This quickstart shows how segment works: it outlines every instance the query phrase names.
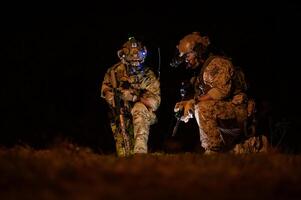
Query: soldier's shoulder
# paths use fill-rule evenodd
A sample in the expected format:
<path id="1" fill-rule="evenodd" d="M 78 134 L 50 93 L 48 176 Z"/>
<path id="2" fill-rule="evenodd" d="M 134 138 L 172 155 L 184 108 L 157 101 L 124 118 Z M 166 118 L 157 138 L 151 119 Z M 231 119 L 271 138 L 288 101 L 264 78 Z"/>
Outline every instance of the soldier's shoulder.
<path id="1" fill-rule="evenodd" d="M 210 65 L 225 66 L 233 67 L 232 61 L 231 58 L 223 56 L 213 56 L 210 61 L 209 64 Z"/>
<path id="2" fill-rule="evenodd" d="M 121 62 L 119 62 L 113 65 L 107 69 L 107 72 L 111 72 L 112 70 L 116 70 L 115 71 L 119 69 L 124 68 L 124 64 Z"/>

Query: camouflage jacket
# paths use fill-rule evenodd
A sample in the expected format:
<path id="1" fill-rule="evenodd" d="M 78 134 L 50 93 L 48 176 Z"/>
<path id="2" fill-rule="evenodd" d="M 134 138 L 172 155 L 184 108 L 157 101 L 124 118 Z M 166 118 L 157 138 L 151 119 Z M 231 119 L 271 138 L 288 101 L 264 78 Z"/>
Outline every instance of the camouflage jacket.
<path id="1" fill-rule="evenodd" d="M 145 67 L 141 70 L 132 73 L 128 66 L 120 62 L 119 62 L 107 70 L 102 83 L 101 90 L 101 97 L 105 98 L 108 103 L 111 104 L 111 97 L 106 93 L 112 93 L 113 89 L 111 79 L 111 71 L 114 70 L 117 83 L 117 87 L 129 87 L 134 90 L 138 97 L 142 97 L 147 99 L 151 99 L 152 105 L 148 109 L 152 111 L 156 111 L 159 106 L 161 101 L 160 90 L 160 83 L 153 71 L 149 67 Z"/>
<path id="2" fill-rule="evenodd" d="M 238 91 L 238 87 L 235 83 L 237 82 L 234 80 L 236 77 L 236 71 L 230 59 L 224 57 L 218 56 L 211 56 L 206 60 L 198 77 L 194 77 L 195 80 L 193 80 L 195 89 L 195 97 L 196 97 L 204 93 L 206 93 L 211 96 L 214 100 L 223 100 L 231 98 L 235 95 L 239 93 L 243 93 L 245 91 Z"/>

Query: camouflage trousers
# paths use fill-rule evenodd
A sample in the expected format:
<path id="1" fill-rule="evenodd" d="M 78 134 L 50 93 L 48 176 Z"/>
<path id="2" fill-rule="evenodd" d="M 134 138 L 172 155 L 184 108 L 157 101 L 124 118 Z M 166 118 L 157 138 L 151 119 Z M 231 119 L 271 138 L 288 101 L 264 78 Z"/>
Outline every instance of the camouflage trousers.
<path id="1" fill-rule="evenodd" d="M 147 146 L 150 127 L 155 121 L 156 117 L 154 113 L 148 110 L 146 106 L 142 103 L 136 102 L 131 110 L 131 116 L 125 117 L 126 135 L 127 137 L 126 140 L 118 124 L 111 124 L 111 128 L 114 136 L 115 142 L 116 152 L 119 157 L 122 157 L 134 154 L 141 153 L 148 153 L 148 148 Z M 126 147 L 127 142 L 130 149 L 127 153 Z"/>
<path id="2" fill-rule="evenodd" d="M 147 146 L 148 141 L 150 126 L 151 125 L 155 123 L 156 119 L 156 118 L 155 114 L 151 111 L 149 111 L 147 107 L 142 103 L 140 102 L 136 102 L 131 112 L 133 118 L 134 136 L 134 147 L 133 152 L 134 154 L 141 153 L 147 153 L 148 151 L 148 144 Z"/>
<path id="3" fill-rule="evenodd" d="M 211 101 L 202 101 L 195 105 L 195 116 L 199 127 L 200 139 L 202 147 L 206 150 L 219 152 L 222 151 L 231 151 L 236 148 L 236 152 L 249 151 L 253 148 L 253 151 L 259 151 L 257 147 L 263 148 L 257 144 L 262 143 L 262 137 L 258 137 L 258 136 L 241 140 L 241 138 L 244 138 L 244 124 L 246 121 L 248 113 L 245 104 L 236 105 L 231 102 L 223 101 L 209 100 Z M 229 129 L 221 129 L 221 122 L 229 122 L 224 124 Z M 231 132 L 221 131 L 223 130 L 234 130 Z"/>

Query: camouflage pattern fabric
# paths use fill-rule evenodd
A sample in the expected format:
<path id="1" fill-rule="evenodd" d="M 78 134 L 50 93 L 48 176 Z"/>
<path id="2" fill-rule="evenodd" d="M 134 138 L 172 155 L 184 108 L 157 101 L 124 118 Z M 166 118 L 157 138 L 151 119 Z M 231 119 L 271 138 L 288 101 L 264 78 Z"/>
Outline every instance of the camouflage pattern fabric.
<path id="1" fill-rule="evenodd" d="M 126 146 L 126 142 L 124 139 L 121 129 L 119 125 L 119 121 L 116 119 L 112 119 L 111 122 L 111 129 L 114 137 L 115 143 L 116 152 L 119 157 L 123 157 L 127 156 Z M 130 154 L 133 154 L 133 152 L 134 136 L 132 118 L 131 116 L 126 116 L 125 118 L 126 130 L 127 135 L 128 133 L 129 138 Z"/>
<path id="2" fill-rule="evenodd" d="M 217 151 L 222 151 L 227 145 L 231 145 L 234 141 L 235 137 L 223 137 L 219 128 L 218 120 L 225 120 L 243 118 L 243 115 L 247 115 L 246 111 L 244 114 L 243 110 L 247 110 L 236 106 L 230 102 L 224 101 L 211 100 L 209 101 L 202 101 L 195 105 L 195 116 L 199 126 L 200 132 L 200 139 L 202 143 L 203 148 L 212 150 Z"/>
<path id="3" fill-rule="evenodd" d="M 134 142 L 135 140 L 134 146 L 133 153 L 147 153 L 148 151 L 147 145 L 149 133 L 150 125 L 154 124 L 156 119 L 156 117 L 154 113 L 149 111 L 145 105 L 143 103 L 137 102 L 134 106 L 131 112 L 133 117 L 134 133 Z"/>
<path id="4" fill-rule="evenodd" d="M 149 68 L 138 69 L 130 67 L 120 62 L 108 69 L 104 77 L 101 88 L 101 96 L 106 100 L 108 104 L 112 106 L 113 90 L 111 80 L 111 70 L 114 70 L 119 88 L 127 87 L 131 88 L 138 97 L 136 102 L 127 102 L 126 106 L 128 115 L 126 117 L 126 131 L 130 140 L 131 154 L 140 153 L 147 153 L 148 151 L 147 145 L 150 127 L 150 126 L 156 122 L 156 117 L 155 112 L 158 108 L 161 102 L 160 89 L 160 83 L 153 71 Z M 122 134 L 120 133 L 120 129 L 118 121 L 114 120 L 111 124 L 112 131 L 114 135 L 116 146 L 116 151 L 119 156 L 124 156 L 124 142 Z M 147 99 L 151 103 L 147 106 L 138 100 L 141 98 Z"/>
<path id="5" fill-rule="evenodd" d="M 235 70 L 230 60 L 220 57 L 216 57 L 210 60 L 211 61 L 202 67 L 204 67 L 203 72 L 199 78 L 203 81 L 197 81 L 196 84 L 203 82 L 209 89 L 206 93 L 214 100 L 204 101 L 198 101 L 197 98 L 198 93 L 196 93 L 195 100 L 194 114 L 196 118 L 199 127 L 200 139 L 203 149 L 210 151 L 226 151 L 234 147 L 239 138 L 242 138 L 244 123 L 248 117 L 248 107 L 246 94 L 240 91 L 233 95 L 233 87 L 232 80 Z M 236 146 L 236 152 L 248 151 L 259 152 L 263 147 L 259 143 L 263 144 L 262 139 L 258 136 L 251 138 L 247 138 L 242 142 L 243 144 Z M 235 128 L 239 130 L 237 133 L 227 134 L 221 131 L 221 122 L 228 122 L 228 128 Z M 194 88 L 199 88 L 202 86 L 198 86 Z"/>
<path id="6" fill-rule="evenodd" d="M 269 143 L 267 137 L 264 135 L 260 135 L 256 136 L 253 136 L 249 138 L 248 138 L 242 142 L 235 145 L 231 152 L 235 154 L 254 153 L 265 153 L 269 151 Z"/>
<path id="7" fill-rule="evenodd" d="M 217 57 L 213 59 L 212 59 L 210 63 L 206 66 L 205 66 L 203 74 L 203 80 L 206 85 L 210 87 L 210 89 L 207 93 L 214 99 L 217 100 L 223 100 L 229 97 L 230 97 L 231 93 L 232 81 L 232 77 L 234 73 L 234 68 L 230 60 L 221 57 Z"/>

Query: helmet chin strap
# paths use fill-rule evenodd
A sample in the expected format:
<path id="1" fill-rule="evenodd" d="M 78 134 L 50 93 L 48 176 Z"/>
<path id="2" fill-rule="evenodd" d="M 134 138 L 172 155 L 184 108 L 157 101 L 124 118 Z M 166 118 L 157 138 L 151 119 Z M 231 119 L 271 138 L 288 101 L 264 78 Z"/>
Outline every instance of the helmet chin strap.
<path id="1" fill-rule="evenodd" d="M 139 72 L 140 73 L 144 71 L 143 65 L 141 62 L 140 65 L 137 66 L 129 64 L 128 67 L 129 65 L 128 69 L 130 74 L 133 75 L 138 73 Z"/>

